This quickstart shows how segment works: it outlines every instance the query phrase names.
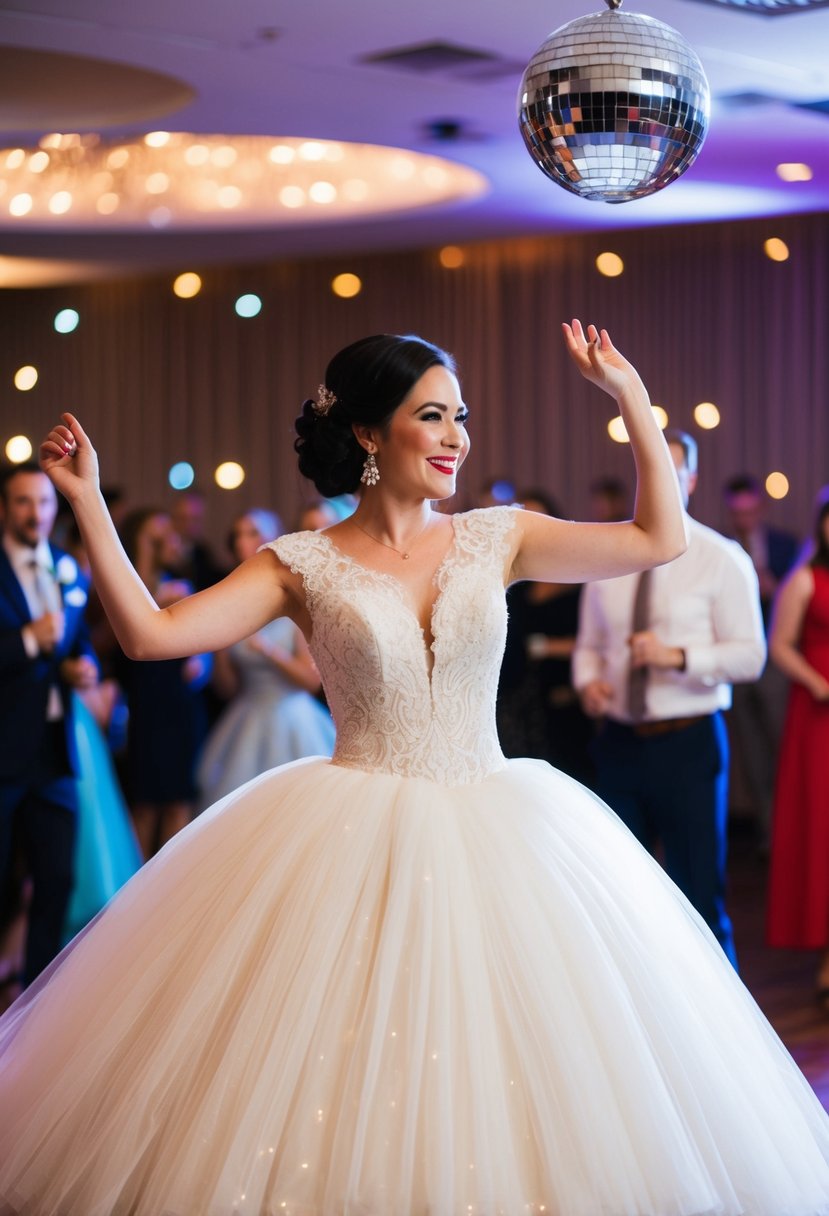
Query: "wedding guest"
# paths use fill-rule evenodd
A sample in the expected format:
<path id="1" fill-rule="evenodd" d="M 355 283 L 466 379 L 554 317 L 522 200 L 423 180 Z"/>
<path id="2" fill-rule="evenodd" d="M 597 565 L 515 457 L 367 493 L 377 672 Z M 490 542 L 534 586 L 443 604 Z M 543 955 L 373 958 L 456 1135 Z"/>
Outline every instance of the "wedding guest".
<path id="1" fill-rule="evenodd" d="M 210 675 L 211 661 L 209 655 L 197 654 L 188 657 L 139 663 L 123 657 L 120 668 L 121 681 L 128 700 L 129 718 L 125 781 L 135 828 L 144 858 L 150 857 L 192 819 L 196 797 L 195 764 L 207 731 L 207 714 L 203 692 Z M 180 549 L 179 537 L 167 512 L 148 506 L 132 511 L 122 525 L 122 542 L 147 590 L 160 607 L 170 607 L 194 590 L 185 580 L 171 578 L 168 571 L 176 567 Z"/>
<path id="2" fill-rule="evenodd" d="M 206 806 L 272 767 L 311 755 L 332 755 L 336 732 L 330 715 L 313 696 L 321 687 L 320 676 L 301 631 L 287 616 L 271 621 L 255 634 L 214 655 L 214 679 L 220 683 L 220 692 L 231 700 L 206 740 L 196 771 L 202 804 Z M 265 544 L 276 539 L 283 530 L 275 513 L 254 507 L 237 517 L 230 528 L 230 546 L 236 565 L 252 557 Z"/>
<path id="3" fill-rule="evenodd" d="M 775 773 L 787 696 L 787 680 L 780 667 L 769 662 L 757 680 L 734 686 L 732 706 L 728 718 L 729 732 L 754 813 L 759 848 L 764 852 L 768 849 Z M 764 627 L 768 629 L 772 602 L 778 587 L 797 559 L 799 542 L 793 534 L 769 526 L 766 520 L 767 497 L 759 480 L 748 473 L 731 477 L 722 489 L 726 511 L 726 534 L 739 543 L 751 559 L 757 574 Z"/>
<path id="4" fill-rule="evenodd" d="M 768 940 L 772 946 L 821 950 L 816 981 L 817 995 L 829 1012 L 829 497 L 819 503 L 816 515 L 812 556 L 785 579 L 775 601 L 770 638 L 770 657 L 791 682 L 775 785 L 768 916 Z"/>
<path id="5" fill-rule="evenodd" d="M 19 849 L 25 874 L 32 880 L 23 974 L 6 978 L 8 983 L 30 984 L 57 953 L 62 943 L 62 930 L 74 877 L 78 759 L 75 745 L 73 692 L 97 684 L 98 669 L 84 620 L 87 589 L 75 560 L 48 542 L 57 511 L 57 496 L 50 480 L 35 464 L 12 466 L 0 483 L 0 518 L 3 527 L 0 548 L 0 879 L 5 920 L 19 911 L 20 873 L 15 867 L 15 853 Z"/>
<path id="6" fill-rule="evenodd" d="M 509 625 L 498 693 L 497 712 L 499 736 L 506 756 L 537 756 L 589 785 L 593 770 L 588 750 L 593 734 L 592 722 L 583 711 L 571 682 L 571 658 L 576 641 L 581 590 L 580 584 L 533 582 L 516 582 L 507 593 Z M 529 490 L 518 495 L 523 508 L 556 518 L 564 517 L 559 506 L 545 491 Z"/>
<path id="7" fill-rule="evenodd" d="M 756 574 L 741 548 L 687 515 L 690 543 L 684 555 L 650 573 L 591 583 L 585 589 L 573 666 L 574 680 L 587 714 L 604 720 L 595 741 L 596 789 L 648 849 L 663 848 L 665 869 L 703 917 L 734 964 L 736 960 L 731 923 L 725 908 L 727 829 L 728 746 L 722 711 L 729 707 L 732 683 L 756 679 L 766 658 Z M 698 452 L 695 440 L 683 431 L 665 431 L 686 508 L 698 480 Z"/>

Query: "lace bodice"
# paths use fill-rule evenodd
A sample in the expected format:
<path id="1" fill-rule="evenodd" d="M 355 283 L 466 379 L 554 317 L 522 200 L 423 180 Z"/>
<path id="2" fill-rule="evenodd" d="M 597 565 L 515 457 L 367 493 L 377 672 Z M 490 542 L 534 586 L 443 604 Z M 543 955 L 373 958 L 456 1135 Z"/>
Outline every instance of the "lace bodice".
<path id="1" fill-rule="evenodd" d="M 404 585 L 393 576 L 368 569 L 338 550 L 326 534 L 306 532 L 285 536 L 270 543 L 280 560 L 302 576 L 313 629 L 311 647 L 338 731 L 333 764 L 427 779 L 449 786 L 476 782 L 505 765 L 495 726 L 495 700 L 506 634 L 504 583 L 515 508 L 488 508 L 453 517 L 454 541 L 436 574 L 437 594 L 432 613 L 432 664 L 423 634 Z"/>

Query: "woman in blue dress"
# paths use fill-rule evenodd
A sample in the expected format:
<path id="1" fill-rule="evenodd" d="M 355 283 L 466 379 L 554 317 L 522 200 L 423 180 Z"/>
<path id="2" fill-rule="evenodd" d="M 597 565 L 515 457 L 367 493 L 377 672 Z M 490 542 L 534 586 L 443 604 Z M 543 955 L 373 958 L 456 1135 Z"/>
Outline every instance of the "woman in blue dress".
<path id="1" fill-rule="evenodd" d="M 303 757 L 315 755 L 331 756 L 336 734 L 331 716 L 313 696 L 321 687 L 320 676 L 300 629 L 286 616 L 267 623 L 259 632 L 214 655 L 214 681 L 220 693 L 231 700 L 206 740 L 196 771 L 202 805 L 209 805 L 265 771 Z M 231 527 L 229 544 L 237 564 L 250 558 L 266 543 L 275 540 L 282 530 L 275 513 L 253 508 L 236 518 Z"/>

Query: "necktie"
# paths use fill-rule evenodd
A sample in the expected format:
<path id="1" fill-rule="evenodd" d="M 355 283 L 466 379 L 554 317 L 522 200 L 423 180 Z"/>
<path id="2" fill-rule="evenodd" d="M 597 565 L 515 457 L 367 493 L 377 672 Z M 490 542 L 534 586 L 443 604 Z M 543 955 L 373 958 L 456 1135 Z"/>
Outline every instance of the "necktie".
<path id="1" fill-rule="evenodd" d="M 32 574 L 30 596 L 34 602 L 30 603 L 34 620 L 48 613 L 60 613 L 62 609 L 61 598 L 56 580 L 51 570 L 43 566 L 34 558 L 28 563 Z M 52 684 L 49 689 L 46 718 L 48 722 L 58 721 L 64 716 L 60 694 L 56 685 Z"/>
<path id="2" fill-rule="evenodd" d="M 648 677 L 648 667 L 635 668 L 631 665 L 628 678 L 627 701 L 628 712 L 632 722 L 639 722 L 644 719 L 646 712 L 646 693 Z M 632 633 L 637 633 L 647 629 L 650 617 L 649 611 L 652 570 L 648 569 L 640 574 L 635 593 L 632 622 Z"/>
<path id="3" fill-rule="evenodd" d="M 39 610 L 38 616 L 51 612 L 61 612 L 60 599 L 55 579 L 52 573 L 41 565 L 34 557 L 29 564 L 32 574 L 32 586 Z"/>

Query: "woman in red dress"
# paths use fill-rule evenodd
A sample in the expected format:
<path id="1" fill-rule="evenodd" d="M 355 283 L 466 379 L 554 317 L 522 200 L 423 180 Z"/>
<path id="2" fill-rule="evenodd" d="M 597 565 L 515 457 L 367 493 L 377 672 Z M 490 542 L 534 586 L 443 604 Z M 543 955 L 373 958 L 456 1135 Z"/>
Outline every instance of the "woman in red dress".
<path id="1" fill-rule="evenodd" d="M 777 773 L 772 840 L 768 936 L 771 946 L 823 950 L 816 981 L 819 998 L 829 1005 L 829 493 L 819 499 L 813 557 L 791 573 L 778 594 L 770 639 L 770 657 L 792 681 Z"/>

